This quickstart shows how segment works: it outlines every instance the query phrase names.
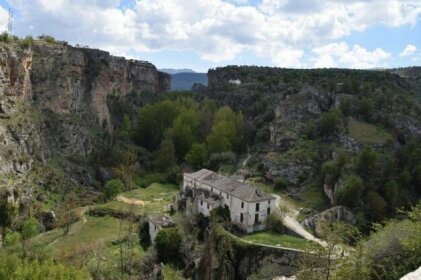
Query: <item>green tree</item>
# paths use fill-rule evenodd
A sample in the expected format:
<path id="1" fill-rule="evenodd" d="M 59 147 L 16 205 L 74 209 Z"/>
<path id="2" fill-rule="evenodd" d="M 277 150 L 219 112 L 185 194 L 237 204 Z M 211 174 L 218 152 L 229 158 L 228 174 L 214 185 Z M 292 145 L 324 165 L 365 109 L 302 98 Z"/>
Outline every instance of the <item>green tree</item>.
<path id="1" fill-rule="evenodd" d="M 335 199 L 337 204 L 344 205 L 349 207 L 353 207 L 357 206 L 360 201 L 364 187 L 363 181 L 362 178 L 356 175 L 351 175 L 345 179 L 343 186 L 338 192 L 336 195 Z"/>
<path id="2" fill-rule="evenodd" d="M 124 114 L 120 129 L 119 130 L 119 136 L 124 139 L 128 139 L 130 137 L 131 129 L 131 122 L 129 116 L 126 114 Z"/>
<path id="3" fill-rule="evenodd" d="M 194 144 L 193 144 L 191 149 L 187 155 L 186 156 L 186 160 L 193 168 L 198 169 L 204 166 L 204 165 L 208 158 L 208 153 L 207 149 L 206 144 L 200 144 L 196 143 Z"/>
<path id="4" fill-rule="evenodd" d="M 160 230 L 155 240 L 155 246 L 157 250 L 159 260 L 163 262 L 177 262 L 177 260 L 180 260 L 179 252 L 182 239 L 181 235 L 179 233 L 177 228 L 165 228 Z"/>
<path id="5" fill-rule="evenodd" d="M 324 246 L 320 246 L 308 253 L 303 255 L 300 261 L 300 270 L 297 276 L 297 280 L 327 280 L 334 279 L 334 272 L 336 267 L 343 261 L 345 248 L 342 244 L 354 242 L 359 238 L 359 232 L 354 226 L 343 223 L 336 223 L 331 225 L 326 221 L 321 223 L 320 228 L 325 245 Z"/>
<path id="6" fill-rule="evenodd" d="M 376 171 L 379 158 L 379 154 L 375 151 L 369 146 L 365 146 L 361 152 L 360 153 L 358 158 L 357 167 L 360 173 L 366 176 L 373 176 L 373 173 Z"/>
<path id="7" fill-rule="evenodd" d="M 7 202 L 5 203 L 1 203 L 0 206 L 0 225 L 6 227 L 10 226 L 12 223 L 17 214 L 17 207 L 13 203 Z"/>
<path id="8" fill-rule="evenodd" d="M 0 252 L 0 279 L 17 280 L 70 280 L 68 279 L 77 280 L 83 280 L 92 279 L 92 278 L 88 271 L 84 269 L 79 269 L 73 266 L 69 265 L 58 264 L 50 260 L 30 260 L 22 259 L 15 255 L 9 255 L 3 252 Z"/>
<path id="9" fill-rule="evenodd" d="M 244 126 L 242 114 L 237 114 L 232 111 L 229 107 L 226 106 L 219 109 L 216 113 L 214 119 L 214 123 L 212 127 L 211 131 L 207 138 L 209 153 L 216 153 L 229 152 L 235 150 L 233 149 L 239 150 L 241 149 L 242 139 L 242 134 Z"/>
<path id="10" fill-rule="evenodd" d="M 373 221 L 378 221 L 382 220 L 386 217 L 387 211 L 387 203 L 383 197 L 379 194 L 377 192 L 371 191 L 367 193 L 366 198 L 366 204 L 368 205 L 369 209 L 368 214 Z"/>
<path id="11" fill-rule="evenodd" d="M 391 210 L 394 210 L 398 204 L 399 194 L 399 186 L 395 180 L 389 180 L 384 186 L 384 194 L 389 206 Z"/>
<path id="12" fill-rule="evenodd" d="M 181 109 L 181 111 L 177 118 L 174 120 L 170 133 L 174 144 L 176 157 L 180 161 L 184 159 L 184 158 L 191 148 L 192 144 L 198 140 L 199 129 L 200 121 L 200 114 L 196 110 L 192 109 Z"/>
<path id="13" fill-rule="evenodd" d="M 104 191 L 105 197 L 108 199 L 114 198 L 115 196 L 123 191 L 124 187 L 124 185 L 120 179 L 115 179 L 108 181 L 105 186 Z"/>
<path id="14" fill-rule="evenodd" d="M 164 172 L 175 165 L 176 165 L 176 161 L 175 150 L 173 142 L 171 138 L 172 137 L 166 136 L 160 145 L 158 151 L 156 152 L 156 156 L 153 164 L 156 169 L 161 172 Z"/>
<path id="15" fill-rule="evenodd" d="M 30 217 L 23 223 L 22 228 L 21 236 L 22 242 L 22 247 L 24 256 L 28 255 L 27 254 L 27 241 L 39 233 L 39 225 L 38 220 L 34 217 Z"/>
<path id="16" fill-rule="evenodd" d="M 341 115 L 339 111 L 335 109 L 333 109 L 329 111 L 321 114 L 320 119 L 320 133 L 324 136 L 330 136 L 334 134 L 339 130 L 341 123 Z"/>
<path id="17" fill-rule="evenodd" d="M 138 144 L 146 148 L 151 151 L 154 151 L 161 143 L 167 129 L 171 127 L 175 118 L 179 115 L 179 108 L 176 102 L 168 100 L 163 101 L 152 105 L 147 105 L 141 108 L 138 113 L 138 119 L 137 124 L 136 135 L 135 139 Z"/>
<path id="18" fill-rule="evenodd" d="M 21 239 L 19 232 L 10 230 L 11 229 L 6 228 L 5 232 L 4 241 L 3 241 L 5 246 L 10 246 L 15 245 L 19 243 Z"/>

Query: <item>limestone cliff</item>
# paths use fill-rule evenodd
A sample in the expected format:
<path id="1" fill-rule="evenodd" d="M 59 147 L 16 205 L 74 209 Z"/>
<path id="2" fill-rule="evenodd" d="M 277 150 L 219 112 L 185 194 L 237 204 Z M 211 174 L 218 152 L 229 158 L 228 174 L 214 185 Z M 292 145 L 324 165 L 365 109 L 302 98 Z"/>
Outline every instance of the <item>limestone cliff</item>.
<path id="1" fill-rule="evenodd" d="M 115 57 L 104 51 L 73 47 L 65 43 L 48 43 L 37 41 L 31 46 L 26 47 L 13 43 L 0 45 L 0 174 L 11 172 L 23 172 L 31 168 L 31 163 L 35 160 L 43 161 L 53 156 L 85 155 L 91 152 L 93 144 L 93 128 L 105 129 L 111 133 L 117 117 L 113 114 L 113 97 L 118 97 L 121 102 L 131 96 L 143 93 L 162 93 L 170 91 L 170 76 L 159 72 L 151 63 Z"/>

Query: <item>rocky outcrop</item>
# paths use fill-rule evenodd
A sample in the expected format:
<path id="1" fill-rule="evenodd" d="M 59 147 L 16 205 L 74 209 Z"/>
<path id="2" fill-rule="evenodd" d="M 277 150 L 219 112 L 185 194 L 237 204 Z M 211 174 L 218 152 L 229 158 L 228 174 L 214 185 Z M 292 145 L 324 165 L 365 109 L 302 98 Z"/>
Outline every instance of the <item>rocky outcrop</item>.
<path id="1" fill-rule="evenodd" d="M 93 130 L 104 129 L 111 132 L 117 120 L 112 97 L 117 97 L 120 102 L 146 92 L 156 94 L 168 92 L 170 88 L 170 76 L 160 72 L 150 63 L 115 57 L 104 51 L 73 47 L 63 43 L 48 44 L 37 40 L 31 47 L 23 47 L 15 43 L 3 44 L 0 49 L 0 173 L 23 173 L 31 168 L 33 161 L 42 161 L 55 156 L 88 155 L 94 147 Z M 137 104 L 130 99 L 130 104 Z"/>
<path id="2" fill-rule="evenodd" d="M 327 222 L 328 224 L 332 224 L 338 222 L 344 222 L 353 224 L 356 222 L 356 218 L 350 210 L 343 206 L 336 206 L 317 214 L 305 219 L 302 223 L 302 225 L 312 229 L 317 237 L 322 237 L 321 227 L 322 223 Z"/>

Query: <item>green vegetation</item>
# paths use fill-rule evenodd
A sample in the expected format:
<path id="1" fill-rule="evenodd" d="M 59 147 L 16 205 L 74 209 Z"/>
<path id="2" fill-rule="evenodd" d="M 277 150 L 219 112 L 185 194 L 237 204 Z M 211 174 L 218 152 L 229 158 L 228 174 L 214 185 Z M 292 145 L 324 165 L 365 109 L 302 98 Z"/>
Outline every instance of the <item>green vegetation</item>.
<path id="1" fill-rule="evenodd" d="M 313 258 L 309 257 L 302 259 L 302 272 L 298 274 L 298 279 L 309 279 L 316 280 L 327 279 L 338 280 L 342 279 L 375 280 L 386 280 L 399 279 L 408 273 L 417 269 L 421 261 L 421 237 L 419 233 L 421 229 L 421 204 L 417 204 L 412 210 L 400 213 L 402 216 L 400 220 L 395 219 L 386 221 L 383 225 L 378 224 L 373 228 L 373 232 L 366 238 L 361 238 L 355 246 L 354 250 L 348 251 L 349 256 L 332 259 L 329 263 L 325 257 L 321 258 L 319 257 Z M 336 240 L 349 242 L 359 237 L 354 230 L 347 232 L 352 234 L 346 234 L 341 225 L 341 230 L 337 231 L 333 228 L 331 236 Z M 322 256 L 326 256 L 326 252 L 321 252 Z M 313 268 L 311 270 L 305 269 L 309 267 Z"/>
<path id="2" fill-rule="evenodd" d="M 161 262 L 169 262 L 177 264 L 180 262 L 180 257 L 179 259 L 180 251 L 180 247 L 182 239 L 181 235 L 179 233 L 177 228 L 165 228 L 160 230 L 155 240 L 155 246 L 158 253 L 158 257 Z"/>
<path id="3" fill-rule="evenodd" d="M 258 232 L 242 236 L 240 237 L 243 239 L 254 243 L 282 247 L 290 248 L 295 249 L 306 249 L 310 250 L 319 246 L 316 243 L 300 238 L 289 235 L 281 234 L 271 231 L 265 231 L 263 232 Z"/>
<path id="4" fill-rule="evenodd" d="M 93 279 L 86 269 L 77 268 L 69 265 L 57 264 L 53 261 L 49 260 L 32 260 L 34 261 L 23 260 L 15 255 L 7 255 L 0 251 L 0 279 L 19 280 L 25 279 L 26 280 L 80 280 Z"/>
<path id="5" fill-rule="evenodd" d="M 183 276 L 182 272 L 169 265 L 164 265 L 163 269 L 163 273 L 164 279 L 173 280 L 182 280 L 187 279 Z"/>
<path id="6" fill-rule="evenodd" d="M 123 188 L 124 187 L 122 182 L 120 180 L 116 179 L 115 179 L 107 182 L 105 186 L 104 193 L 107 199 L 109 199 L 113 198 L 118 194 L 122 192 Z"/>
<path id="7" fill-rule="evenodd" d="M 392 136 L 384 130 L 374 125 L 368 123 L 355 121 L 356 120 L 351 120 L 348 125 L 349 134 L 358 141 L 364 144 L 386 144 L 387 142 L 392 140 Z"/>
<path id="8" fill-rule="evenodd" d="M 208 166 L 216 168 L 222 164 L 231 160 L 231 156 L 226 156 L 235 152 L 239 153 L 244 150 L 245 145 L 244 141 L 243 118 L 242 114 L 234 112 L 227 106 L 217 109 L 215 103 L 208 100 L 198 102 L 190 97 L 180 97 L 174 100 L 168 99 L 143 107 L 139 111 L 137 125 L 134 139 L 136 143 L 146 149 L 150 153 L 154 154 L 154 160 L 142 162 L 143 166 L 162 173 L 169 173 L 180 164 L 187 162 L 196 168 Z"/>
<path id="9" fill-rule="evenodd" d="M 129 200 L 133 200 L 135 204 L 131 209 L 136 215 L 140 215 L 154 213 L 158 213 L 163 212 L 164 207 L 172 203 L 174 195 L 180 190 L 177 186 L 169 184 L 165 184 L 153 183 L 149 187 L 145 188 L 141 188 L 126 192 L 121 193 L 120 195 L 125 198 Z M 129 211 L 128 202 L 118 201 L 113 200 L 106 203 L 93 206 L 93 208 L 110 209 L 115 210 L 119 212 L 125 212 Z"/>

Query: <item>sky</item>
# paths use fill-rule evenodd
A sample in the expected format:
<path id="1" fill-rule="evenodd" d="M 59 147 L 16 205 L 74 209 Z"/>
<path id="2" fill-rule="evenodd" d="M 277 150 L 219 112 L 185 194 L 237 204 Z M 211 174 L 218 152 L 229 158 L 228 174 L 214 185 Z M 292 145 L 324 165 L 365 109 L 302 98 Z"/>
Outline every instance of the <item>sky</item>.
<path id="1" fill-rule="evenodd" d="M 421 0 L 216 0 L 0 0 L 0 30 L 7 30 L 8 9 L 13 10 L 13 34 L 22 37 L 29 35 L 36 36 L 47 34 L 70 43 L 106 50 L 115 55 L 150 61 L 159 68 L 188 68 L 202 72 L 215 67 L 229 65 L 252 65 L 297 68 L 326 68 L 333 67 L 365 69 L 421 65 Z"/>

